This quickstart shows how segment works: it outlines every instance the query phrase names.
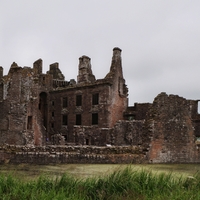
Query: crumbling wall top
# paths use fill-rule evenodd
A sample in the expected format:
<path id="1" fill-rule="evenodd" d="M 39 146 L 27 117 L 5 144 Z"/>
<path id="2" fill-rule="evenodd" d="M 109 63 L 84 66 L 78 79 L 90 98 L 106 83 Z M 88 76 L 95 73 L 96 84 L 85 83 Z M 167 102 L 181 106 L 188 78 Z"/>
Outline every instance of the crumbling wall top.
<path id="1" fill-rule="evenodd" d="M 49 71 L 47 71 L 47 74 L 51 74 L 53 77 L 53 79 L 60 80 L 64 80 L 65 78 L 65 76 L 64 76 L 59 68 L 59 64 L 60 63 L 56 62 L 52 64 L 51 64 L 49 68 Z"/>

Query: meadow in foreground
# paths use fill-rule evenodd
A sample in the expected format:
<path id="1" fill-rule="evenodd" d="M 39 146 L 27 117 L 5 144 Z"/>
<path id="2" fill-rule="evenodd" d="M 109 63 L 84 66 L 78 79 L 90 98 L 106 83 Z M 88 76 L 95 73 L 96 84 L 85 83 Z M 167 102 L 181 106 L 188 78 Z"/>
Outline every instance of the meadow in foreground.
<path id="1" fill-rule="evenodd" d="M 88 200 L 102 199 L 109 200 L 161 200 L 200 200 L 200 175 L 198 172 L 195 176 L 181 177 L 173 176 L 173 173 L 158 173 L 158 174 L 143 170 L 139 171 L 127 166 L 126 168 L 117 170 L 111 173 L 101 177 L 95 177 L 83 179 L 75 177 L 69 174 L 65 174 L 57 178 L 51 178 L 48 176 L 41 176 L 37 179 L 33 180 L 22 180 L 11 175 L 0 174 L 0 199 L 9 200 L 7 199 L 16 200 L 51 200 L 83 200 L 81 199 Z"/>

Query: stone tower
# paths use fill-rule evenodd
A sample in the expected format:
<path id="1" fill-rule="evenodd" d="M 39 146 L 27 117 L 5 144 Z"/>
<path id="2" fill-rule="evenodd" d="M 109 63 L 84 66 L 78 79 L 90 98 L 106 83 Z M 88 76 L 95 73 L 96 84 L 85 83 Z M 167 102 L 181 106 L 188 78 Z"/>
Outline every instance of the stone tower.
<path id="1" fill-rule="evenodd" d="M 79 73 L 77 77 L 77 82 L 80 83 L 92 83 L 96 81 L 95 77 L 92 72 L 90 58 L 86 56 L 83 56 L 79 58 Z"/>

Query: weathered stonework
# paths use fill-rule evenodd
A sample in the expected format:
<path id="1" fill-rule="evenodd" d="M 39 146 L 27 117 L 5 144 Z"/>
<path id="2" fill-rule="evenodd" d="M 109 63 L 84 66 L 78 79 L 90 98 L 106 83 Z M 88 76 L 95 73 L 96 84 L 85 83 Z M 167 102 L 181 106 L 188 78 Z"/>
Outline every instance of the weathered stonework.
<path id="1" fill-rule="evenodd" d="M 140 147 L 134 146 L 126 146 L 122 147 L 118 146 L 107 147 L 87 146 L 61 146 L 57 145 L 41 146 L 42 147 L 36 146 L 21 146 L 9 145 L 0 146 L 0 164 L 5 163 L 19 164 L 20 163 L 44 164 L 55 163 L 104 163 L 108 164 L 125 163 L 143 163 L 147 162 L 145 154 L 146 153 L 144 149 Z"/>
<path id="2" fill-rule="evenodd" d="M 7 75 L 3 76 L 3 67 L 0 68 L 0 163 L 6 162 L 17 163 L 24 162 L 46 164 L 51 162 L 68 163 L 124 163 L 133 162 L 138 163 L 142 162 L 159 163 L 185 163 L 200 162 L 199 142 L 200 132 L 200 115 L 197 111 L 198 107 L 198 100 L 188 100 L 176 95 L 169 95 L 162 93 L 155 98 L 153 103 L 135 103 L 134 106 L 128 106 L 128 90 L 123 76 L 121 54 L 121 49 L 114 48 L 110 69 L 104 79 L 96 79 L 92 72 L 91 61 L 90 57 L 84 56 L 80 57 L 79 61 L 77 81 L 73 79 L 66 81 L 64 76 L 59 68 L 59 64 L 55 63 L 51 64 L 46 74 L 42 73 L 43 61 L 39 59 L 33 63 L 33 67 L 20 67 L 14 61 Z"/>
<path id="3" fill-rule="evenodd" d="M 149 111 L 146 119 L 148 134 L 150 138 L 150 150 L 148 156 L 149 160 L 153 162 L 186 162 L 199 162 L 198 148 L 196 144 L 195 128 L 196 124 L 192 121 L 192 115 L 197 114 L 192 112 L 195 105 L 196 101 L 187 100 L 183 98 L 176 95 L 167 95 L 166 93 L 162 93 L 156 97 Z"/>

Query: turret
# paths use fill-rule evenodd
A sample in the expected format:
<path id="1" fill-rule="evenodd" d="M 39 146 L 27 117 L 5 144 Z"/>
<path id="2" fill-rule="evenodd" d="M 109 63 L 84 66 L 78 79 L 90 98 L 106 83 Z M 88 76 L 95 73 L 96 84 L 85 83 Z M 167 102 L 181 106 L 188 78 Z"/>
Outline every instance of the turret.
<path id="1" fill-rule="evenodd" d="M 37 75 L 42 74 L 42 67 L 43 63 L 42 59 L 39 59 L 33 63 L 33 68 L 35 76 L 37 74 L 39 74 Z"/>
<path id="2" fill-rule="evenodd" d="M 91 83 L 95 82 L 96 78 L 95 80 L 95 77 L 92 72 L 90 60 L 91 60 L 90 58 L 86 56 L 83 56 L 79 58 L 79 75 L 77 77 L 77 82 L 80 83 Z"/>
<path id="3" fill-rule="evenodd" d="M 118 77 L 123 79 L 122 65 L 121 56 L 121 52 L 122 50 L 120 48 L 116 47 L 113 50 L 113 55 L 111 63 L 110 71 L 106 76 L 106 78 L 111 78 Z"/>
<path id="4" fill-rule="evenodd" d="M 122 97 L 127 97 L 128 95 L 128 89 L 125 83 L 125 79 L 123 77 L 122 65 L 121 52 L 122 50 L 120 48 L 116 47 L 113 50 L 113 54 L 111 64 L 110 70 L 108 74 L 106 75 L 105 79 L 111 79 L 116 87 L 114 88 L 118 88 L 119 95 Z"/>

